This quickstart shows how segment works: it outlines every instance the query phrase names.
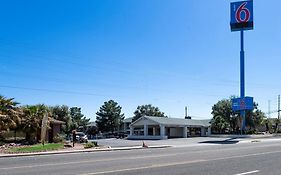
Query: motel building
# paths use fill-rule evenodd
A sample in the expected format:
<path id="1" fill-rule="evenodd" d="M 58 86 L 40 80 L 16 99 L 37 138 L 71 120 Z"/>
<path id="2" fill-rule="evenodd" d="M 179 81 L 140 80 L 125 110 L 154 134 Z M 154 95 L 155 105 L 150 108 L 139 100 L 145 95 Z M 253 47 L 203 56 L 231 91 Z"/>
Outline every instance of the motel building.
<path id="1" fill-rule="evenodd" d="M 183 138 L 201 136 L 209 136 L 211 133 L 211 127 L 210 120 L 203 120 L 185 119 L 175 118 L 157 117 L 145 116 L 140 118 L 134 122 L 130 124 L 130 134 L 127 139 L 156 139 L 154 140 L 173 138 Z"/>

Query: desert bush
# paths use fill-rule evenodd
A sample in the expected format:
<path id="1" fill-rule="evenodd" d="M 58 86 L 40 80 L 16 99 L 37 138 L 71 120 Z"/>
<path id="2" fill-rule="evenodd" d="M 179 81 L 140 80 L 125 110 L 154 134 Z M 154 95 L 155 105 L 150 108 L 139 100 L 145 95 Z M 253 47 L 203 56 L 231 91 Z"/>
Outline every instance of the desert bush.
<path id="1" fill-rule="evenodd" d="M 98 143 L 94 141 L 93 142 L 89 142 L 84 145 L 85 150 L 86 149 L 96 147 L 98 146 Z"/>
<path id="2" fill-rule="evenodd" d="M 53 138 L 53 142 L 56 143 L 61 143 L 65 141 L 64 138 L 64 136 L 59 134 L 57 135 Z"/>

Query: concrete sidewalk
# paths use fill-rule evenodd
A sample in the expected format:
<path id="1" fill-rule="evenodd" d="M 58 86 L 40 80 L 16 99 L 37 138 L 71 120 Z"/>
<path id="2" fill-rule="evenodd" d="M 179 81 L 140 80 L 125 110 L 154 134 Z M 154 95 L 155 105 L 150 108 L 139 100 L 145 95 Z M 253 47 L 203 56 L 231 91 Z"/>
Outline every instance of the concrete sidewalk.
<path id="1" fill-rule="evenodd" d="M 111 147 L 105 148 L 85 149 L 77 150 L 62 150 L 54 151 L 40 152 L 28 153 L 10 154 L 0 154 L 0 158 L 17 157 L 31 156 L 44 155 L 62 154 L 76 153 L 91 152 L 111 151 L 126 150 L 143 149 L 148 149 L 163 148 L 172 147 L 168 145 L 158 145 L 156 146 L 150 146 L 146 147 L 140 146 L 122 147 L 118 147 L 112 148 Z"/>
<path id="2" fill-rule="evenodd" d="M 266 138 L 270 138 L 281 137 L 281 135 L 279 134 L 268 134 L 252 135 L 237 135 L 239 134 L 235 135 L 234 134 L 230 135 L 225 135 L 217 134 L 213 134 L 208 137 L 223 138 L 249 138 L 253 139 Z"/>

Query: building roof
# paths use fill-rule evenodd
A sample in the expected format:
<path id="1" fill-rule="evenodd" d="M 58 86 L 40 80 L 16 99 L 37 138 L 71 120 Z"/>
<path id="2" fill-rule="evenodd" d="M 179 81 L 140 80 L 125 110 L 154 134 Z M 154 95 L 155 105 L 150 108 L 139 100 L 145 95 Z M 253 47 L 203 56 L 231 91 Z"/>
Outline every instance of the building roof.
<path id="1" fill-rule="evenodd" d="M 65 122 L 63 121 L 57 120 L 53 118 L 49 117 L 49 119 L 50 123 L 57 124 L 65 124 Z"/>
<path id="2" fill-rule="evenodd" d="M 85 126 L 90 127 L 96 127 L 96 122 L 90 122 Z"/>
<path id="3" fill-rule="evenodd" d="M 211 119 L 203 120 L 186 119 L 176 118 L 159 117 L 145 116 L 141 118 L 144 118 L 146 118 L 155 122 L 159 124 L 166 125 L 170 125 L 193 126 L 202 126 L 207 127 L 211 125 L 210 123 Z M 136 123 L 141 119 L 140 118 L 132 124 L 132 125 Z"/>
<path id="4" fill-rule="evenodd" d="M 131 123 L 133 118 L 134 117 L 129 117 L 131 118 L 127 118 L 123 120 L 123 123 Z"/>

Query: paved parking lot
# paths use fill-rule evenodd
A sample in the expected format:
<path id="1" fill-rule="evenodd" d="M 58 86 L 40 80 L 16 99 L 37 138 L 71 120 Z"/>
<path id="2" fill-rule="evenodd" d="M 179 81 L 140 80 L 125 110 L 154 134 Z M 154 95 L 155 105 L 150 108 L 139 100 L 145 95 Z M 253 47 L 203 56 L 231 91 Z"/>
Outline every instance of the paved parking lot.
<path id="1" fill-rule="evenodd" d="M 192 138 L 179 138 L 163 140 L 135 140 L 118 139 L 114 138 L 106 139 L 93 140 L 93 141 L 97 141 L 99 145 L 103 146 L 118 147 L 135 146 L 139 146 L 143 144 L 143 141 L 148 145 L 150 146 L 161 145 L 169 145 L 174 147 L 178 147 L 191 146 L 196 144 L 199 145 L 203 145 L 215 143 L 233 143 L 233 144 L 237 143 L 242 140 L 229 137 L 228 138 L 208 137 L 194 137 Z"/>

